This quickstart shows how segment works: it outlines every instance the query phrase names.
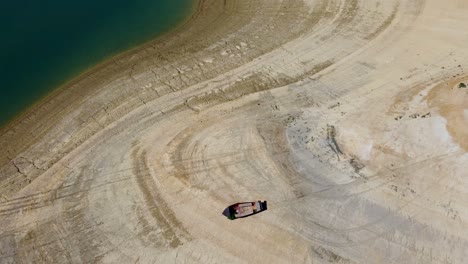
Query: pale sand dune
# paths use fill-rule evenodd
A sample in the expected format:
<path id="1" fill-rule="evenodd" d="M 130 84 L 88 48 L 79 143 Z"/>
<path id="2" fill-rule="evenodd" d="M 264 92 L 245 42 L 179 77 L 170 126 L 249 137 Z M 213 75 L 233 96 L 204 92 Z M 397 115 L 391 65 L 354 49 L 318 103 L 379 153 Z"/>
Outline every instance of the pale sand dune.
<path id="1" fill-rule="evenodd" d="M 93 263 L 464 263 L 468 262 L 468 125 L 467 120 L 468 88 L 457 88 L 461 82 L 468 83 L 468 4 L 461 0 L 306 0 L 207 1 L 201 1 L 193 17 L 175 32 L 138 49 L 129 52 L 106 63 L 53 94 L 0 132 L 0 263 Z M 258 199 L 268 200 L 270 210 L 245 219 L 230 221 L 220 214 L 229 203 Z"/>

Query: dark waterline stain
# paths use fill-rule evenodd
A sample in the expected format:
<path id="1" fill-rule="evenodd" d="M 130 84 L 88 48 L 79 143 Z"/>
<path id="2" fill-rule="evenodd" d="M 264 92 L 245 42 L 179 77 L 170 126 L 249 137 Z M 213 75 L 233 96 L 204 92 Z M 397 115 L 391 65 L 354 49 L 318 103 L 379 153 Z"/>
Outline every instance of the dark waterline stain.
<path id="1" fill-rule="evenodd" d="M 0 44 L 0 127 L 36 101 L 71 78 L 111 56 L 152 39 L 179 23 L 188 15 L 194 2 L 193 0 L 102 0 L 98 1 L 90 0 L 73 0 L 69 1 L 57 0 L 21 0 L 17 1 L 0 1 L 0 30 L 2 37 Z"/>

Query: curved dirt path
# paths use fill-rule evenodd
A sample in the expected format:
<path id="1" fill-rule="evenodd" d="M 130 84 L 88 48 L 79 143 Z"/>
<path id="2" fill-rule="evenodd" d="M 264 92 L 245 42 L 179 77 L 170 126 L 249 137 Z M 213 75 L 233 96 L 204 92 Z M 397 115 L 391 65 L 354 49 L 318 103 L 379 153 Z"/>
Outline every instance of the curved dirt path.
<path id="1" fill-rule="evenodd" d="M 468 89 L 462 86 L 468 83 L 468 4 L 459 0 L 255 0 L 206 0 L 200 2 L 193 16 L 176 31 L 144 46 L 112 59 L 54 93 L 0 131 L 0 263 L 93 263 L 438 263 L 464 263 L 468 258 L 468 154 Z M 219 213 L 233 202 L 258 199 L 269 201 L 269 211 L 241 220 L 229 221 Z"/>

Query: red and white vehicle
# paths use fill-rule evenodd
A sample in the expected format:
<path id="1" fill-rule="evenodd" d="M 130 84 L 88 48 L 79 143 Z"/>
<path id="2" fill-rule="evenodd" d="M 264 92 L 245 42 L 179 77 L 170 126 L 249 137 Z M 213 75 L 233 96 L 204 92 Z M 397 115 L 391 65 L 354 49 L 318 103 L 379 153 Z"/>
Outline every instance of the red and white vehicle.
<path id="1" fill-rule="evenodd" d="M 238 203 L 231 205 L 224 210 L 222 214 L 224 215 L 231 220 L 238 219 L 236 218 L 241 218 L 253 215 L 263 211 L 267 210 L 267 202 L 265 201 L 258 201 L 254 202 L 246 202 Z"/>

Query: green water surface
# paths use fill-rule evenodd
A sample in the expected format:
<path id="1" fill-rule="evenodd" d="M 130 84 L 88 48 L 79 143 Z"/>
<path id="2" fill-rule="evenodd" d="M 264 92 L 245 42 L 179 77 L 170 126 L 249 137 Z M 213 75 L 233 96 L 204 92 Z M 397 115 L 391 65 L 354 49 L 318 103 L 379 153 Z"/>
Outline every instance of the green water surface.
<path id="1" fill-rule="evenodd" d="M 190 13 L 194 0 L 37 0 L 0 0 L 0 126 L 4 125 L 10 120 L 33 103 L 67 81 L 100 62 L 118 53 L 154 38 L 182 21 Z"/>

